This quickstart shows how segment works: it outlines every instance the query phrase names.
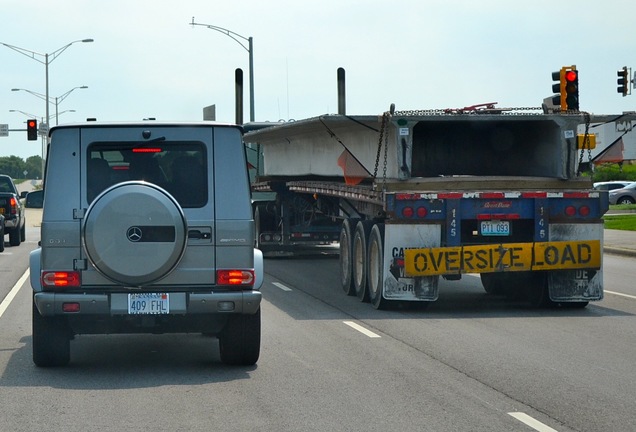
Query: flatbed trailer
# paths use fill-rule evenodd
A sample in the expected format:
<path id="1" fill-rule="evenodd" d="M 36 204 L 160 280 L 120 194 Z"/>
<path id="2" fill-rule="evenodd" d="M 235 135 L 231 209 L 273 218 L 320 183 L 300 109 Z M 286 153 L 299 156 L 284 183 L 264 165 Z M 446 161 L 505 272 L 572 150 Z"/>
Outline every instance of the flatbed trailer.
<path id="1" fill-rule="evenodd" d="M 408 111 L 372 116 L 330 115 L 249 130 L 243 139 L 255 155 L 253 190 L 257 245 L 267 254 L 294 251 L 297 247 L 338 243 L 342 290 L 382 309 L 393 301 L 430 302 L 439 298 L 439 277 L 457 281 L 466 273 L 479 274 L 485 290 L 490 293 L 520 292 L 534 305 L 559 304 L 580 307 L 603 298 L 602 259 L 603 227 L 602 217 L 609 207 L 607 193 L 593 190 L 590 177 L 579 175 L 589 136 L 577 136 L 577 126 L 590 123 L 589 116 L 579 113 L 555 114 L 517 113 L 453 113 Z"/>

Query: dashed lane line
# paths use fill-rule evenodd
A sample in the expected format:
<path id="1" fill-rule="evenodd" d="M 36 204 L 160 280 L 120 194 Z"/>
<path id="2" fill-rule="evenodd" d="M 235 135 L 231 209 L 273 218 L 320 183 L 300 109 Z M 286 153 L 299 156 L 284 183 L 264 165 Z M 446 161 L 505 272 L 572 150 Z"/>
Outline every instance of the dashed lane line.
<path id="1" fill-rule="evenodd" d="M 365 328 L 354 322 L 350 321 L 343 321 L 343 323 L 352 328 L 367 336 L 371 338 L 380 338 L 381 336 Z"/>
<path id="2" fill-rule="evenodd" d="M 611 294 L 628 298 L 636 300 L 636 296 L 625 294 L 617 292 L 612 291 L 604 290 L 605 293 Z"/>
<path id="3" fill-rule="evenodd" d="M 509 412 L 508 414 L 519 421 L 534 429 L 539 432 L 559 432 L 554 429 L 542 423 L 530 416 L 522 412 Z"/>
<path id="4" fill-rule="evenodd" d="M 8 307 L 26 280 L 29 276 L 29 269 L 27 269 L 20 279 L 16 283 L 0 305 L 0 319 Z"/>
<path id="5" fill-rule="evenodd" d="M 272 284 L 284 291 L 288 291 L 286 292 L 292 291 L 292 289 L 288 287 L 281 283 L 277 282 L 272 282 Z"/>

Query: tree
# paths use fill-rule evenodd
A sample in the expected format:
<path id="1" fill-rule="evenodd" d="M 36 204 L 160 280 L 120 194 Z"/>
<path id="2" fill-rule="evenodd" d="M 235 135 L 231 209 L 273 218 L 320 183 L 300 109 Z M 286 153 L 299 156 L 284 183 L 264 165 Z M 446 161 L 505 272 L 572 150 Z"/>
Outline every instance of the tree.
<path id="1" fill-rule="evenodd" d="M 38 154 L 34 156 L 29 156 L 26 160 L 25 168 L 28 172 L 26 177 L 32 179 L 42 179 L 42 158 Z"/>
<path id="2" fill-rule="evenodd" d="M 39 156 L 32 156 L 27 158 L 26 162 L 18 156 L 13 155 L 6 157 L 0 157 L 0 173 L 8 175 L 15 179 L 27 178 L 32 179 L 42 179 L 42 158 Z M 27 171 L 26 177 L 23 172 Z"/>

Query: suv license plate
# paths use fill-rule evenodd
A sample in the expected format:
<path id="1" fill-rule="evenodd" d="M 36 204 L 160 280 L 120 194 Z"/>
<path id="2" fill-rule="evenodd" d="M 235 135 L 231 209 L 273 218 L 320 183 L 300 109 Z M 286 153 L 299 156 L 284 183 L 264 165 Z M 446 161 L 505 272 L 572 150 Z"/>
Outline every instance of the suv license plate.
<path id="1" fill-rule="evenodd" d="M 481 221 L 480 230 L 482 236 L 510 236 L 510 221 Z"/>
<path id="2" fill-rule="evenodd" d="M 130 293 L 128 296 L 128 314 L 169 314 L 169 293 Z"/>

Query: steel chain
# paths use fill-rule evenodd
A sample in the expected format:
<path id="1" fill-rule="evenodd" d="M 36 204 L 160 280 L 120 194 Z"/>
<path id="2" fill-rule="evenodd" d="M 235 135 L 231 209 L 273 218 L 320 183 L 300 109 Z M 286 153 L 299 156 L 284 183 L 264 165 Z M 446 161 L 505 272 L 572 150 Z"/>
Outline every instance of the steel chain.
<path id="1" fill-rule="evenodd" d="M 543 111 L 543 107 L 511 107 L 507 108 L 498 108 L 475 110 L 465 110 L 464 108 L 454 109 L 438 109 L 416 110 L 407 110 L 397 111 L 393 114 L 396 116 L 410 116 L 443 115 L 456 115 L 460 114 L 465 115 L 476 114 L 482 114 L 491 112 L 503 115 L 514 115 L 527 114 L 526 111 Z"/>
<path id="2" fill-rule="evenodd" d="M 589 129 L 590 125 L 591 117 L 589 113 L 584 111 L 580 113 L 582 113 L 584 117 L 585 123 L 585 129 L 583 141 L 583 145 L 581 149 L 577 171 L 577 176 L 581 175 L 581 165 L 582 165 L 585 152 L 586 147 L 587 148 L 588 154 L 588 163 L 591 162 L 592 158 L 591 150 L 591 146 L 589 142 Z M 579 137 L 575 137 L 576 141 Z M 578 145 L 578 140 L 577 144 Z"/>
<path id="3" fill-rule="evenodd" d="M 385 134 L 384 149 L 383 173 L 382 188 L 383 192 L 387 191 L 386 190 L 387 168 L 388 146 L 388 134 Z"/>
<path id="4" fill-rule="evenodd" d="M 374 179 L 377 178 L 377 173 L 379 165 L 381 150 L 383 142 L 383 138 L 386 130 L 386 126 L 388 122 L 389 116 L 390 118 L 390 114 L 388 111 L 383 114 L 380 129 L 378 147 L 375 164 L 373 176 Z"/>

